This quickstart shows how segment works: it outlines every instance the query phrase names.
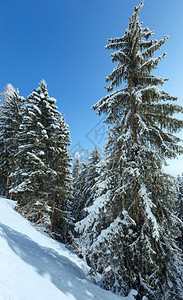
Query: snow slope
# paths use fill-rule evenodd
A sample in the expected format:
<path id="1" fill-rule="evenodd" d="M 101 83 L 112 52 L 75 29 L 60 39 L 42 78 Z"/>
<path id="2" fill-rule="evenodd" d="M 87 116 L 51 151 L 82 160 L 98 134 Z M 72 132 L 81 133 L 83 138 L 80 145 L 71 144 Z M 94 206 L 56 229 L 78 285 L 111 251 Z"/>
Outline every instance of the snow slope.
<path id="1" fill-rule="evenodd" d="M 131 295 L 124 298 L 111 293 L 100 288 L 87 278 L 86 275 L 89 269 L 83 261 L 66 249 L 64 245 L 52 239 L 44 233 L 36 230 L 31 223 L 26 220 L 13 210 L 15 203 L 2 197 L 0 199 L 0 300 L 79 300 L 90 300 L 94 299 L 99 300 L 131 300 L 135 298 Z"/>

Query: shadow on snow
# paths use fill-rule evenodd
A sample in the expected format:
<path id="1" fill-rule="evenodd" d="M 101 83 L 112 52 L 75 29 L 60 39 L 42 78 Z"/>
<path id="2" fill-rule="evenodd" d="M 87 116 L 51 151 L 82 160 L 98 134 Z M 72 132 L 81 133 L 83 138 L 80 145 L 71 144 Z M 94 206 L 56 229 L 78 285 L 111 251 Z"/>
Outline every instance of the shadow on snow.
<path id="1" fill-rule="evenodd" d="M 3 232 L 0 231 L 0 235 L 4 237 L 12 250 L 24 261 L 29 264 L 33 266 L 38 273 L 42 276 L 48 274 L 50 277 L 52 283 L 60 290 L 67 295 L 70 293 L 78 300 L 81 300 L 81 292 L 82 294 L 82 298 L 87 300 L 92 299 L 95 297 L 92 293 L 92 291 L 88 291 L 88 287 L 85 281 L 87 280 L 82 270 L 76 265 L 72 262 L 66 257 L 58 254 L 57 252 L 50 248 L 40 246 L 26 235 L 20 233 L 5 225 L 0 224 L 0 228 L 2 228 Z"/>

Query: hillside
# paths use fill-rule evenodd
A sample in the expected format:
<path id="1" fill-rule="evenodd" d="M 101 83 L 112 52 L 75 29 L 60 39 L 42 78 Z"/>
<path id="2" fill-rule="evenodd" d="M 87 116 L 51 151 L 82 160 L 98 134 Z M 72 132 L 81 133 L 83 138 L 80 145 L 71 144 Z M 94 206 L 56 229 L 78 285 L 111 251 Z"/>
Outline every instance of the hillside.
<path id="1" fill-rule="evenodd" d="M 135 298 L 132 295 L 124 298 L 113 294 L 98 287 L 90 280 L 86 276 L 89 270 L 83 261 L 73 254 L 62 244 L 52 239 L 44 233 L 39 231 L 29 222 L 22 217 L 14 210 L 15 202 L 1 197 L 0 200 L 0 285 L 0 300 L 79 300 L 90 300 L 94 299 L 99 300 L 118 300 L 122 299 L 131 300 Z"/>

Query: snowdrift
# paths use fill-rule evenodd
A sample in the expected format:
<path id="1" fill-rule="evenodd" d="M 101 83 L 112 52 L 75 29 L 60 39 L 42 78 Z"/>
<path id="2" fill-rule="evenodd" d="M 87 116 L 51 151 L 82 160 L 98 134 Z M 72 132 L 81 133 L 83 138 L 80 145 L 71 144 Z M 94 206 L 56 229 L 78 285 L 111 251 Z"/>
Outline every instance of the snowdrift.
<path id="1" fill-rule="evenodd" d="M 99 300 L 130 300 L 134 299 L 133 292 L 127 297 L 121 297 L 102 289 L 94 284 L 87 276 L 89 269 L 87 265 L 80 259 L 69 251 L 64 245 L 52 239 L 44 233 L 39 231 L 29 222 L 21 216 L 14 210 L 15 202 L 4 198 L 0 196 L 0 300 L 79 300 L 90 300 L 94 299 Z"/>

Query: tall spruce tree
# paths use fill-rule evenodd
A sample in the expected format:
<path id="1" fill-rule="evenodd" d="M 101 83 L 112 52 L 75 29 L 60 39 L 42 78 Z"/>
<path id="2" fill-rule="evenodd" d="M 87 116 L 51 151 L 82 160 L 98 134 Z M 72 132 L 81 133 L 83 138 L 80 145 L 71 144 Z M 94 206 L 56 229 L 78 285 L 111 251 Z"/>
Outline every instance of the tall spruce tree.
<path id="1" fill-rule="evenodd" d="M 60 232 L 62 225 L 64 216 L 62 210 L 66 203 L 67 194 L 69 193 L 70 171 L 69 172 L 70 158 L 68 151 L 68 146 L 70 142 L 68 128 L 63 117 L 59 113 L 55 104 L 56 100 L 48 95 L 46 82 L 42 80 L 39 87 L 28 97 L 22 123 L 19 129 L 19 149 L 17 155 L 15 172 L 11 174 L 17 179 L 12 186 L 11 192 L 18 194 L 18 210 L 30 220 L 42 226 L 49 232 L 53 232 L 56 227 L 58 231 L 58 222 L 60 222 Z"/>
<path id="2" fill-rule="evenodd" d="M 151 299 L 182 299 L 182 255 L 176 244 L 175 240 L 178 234 L 177 226 L 180 220 L 174 215 L 175 207 L 176 191 L 174 179 L 162 171 L 162 167 L 167 158 L 173 158 L 183 151 L 182 147 L 178 145 L 179 139 L 174 134 L 183 128 L 183 121 L 176 119 L 173 113 L 183 113 L 183 108 L 174 103 L 177 99 L 159 87 L 167 80 L 152 74 L 153 70 L 157 68 L 159 61 L 166 56 L 166 52 L 155 58 L 153 56 L 167 40 L 167 36 L 158 41 L 150 38 L 155 34 L 148 28 L 143 28 L 138 16 L 144 2 L 135 8 L 129 22 L 129 26 L 122 37 L 109 39 L 109 44 L 105 48 L 115 50 L 111 55 L 112 61 L 118 64 L 106 79 L 109 83 L 108 92 L 114 91 L 101 99 L 92 107 L 100 114 L 106 114 L 105 122 L 109 125 L 106 153 L 107 157 L 99 183 L 98 196 L 93 205 L 89 207 L 87 217 L 76 224 L 77 229 L 82 235 L 79 241 L 84 255 L 90 263 L 94 270 L 102 274 L 100 282 L 105 288 L 126 296 L 131 288 L 138 289 L 138 300 L 145 296 Z M 123 83 L 125 88 L 116 89 Z"/>
<path id="3" fill-rule="evenodd" d="M 16 154 L 18 150 L 18 140 L 17 133 L 22 120 L 23 109 L 23 105 L 25 101 L 24 97 L 19 96 L 19 91 L 14 88 L 11 84 L 8 84 L 5 89 L 5 91 L 1 94 L 0 113 L 0 155 L 0 163 L 1 193 L 7 197 L 12 198 L 12 194 L 8 192 L 14 179 L 12 176 L 10 179 L 10 173 L 14 172 L 15 166 L 15 162 Z"/>

